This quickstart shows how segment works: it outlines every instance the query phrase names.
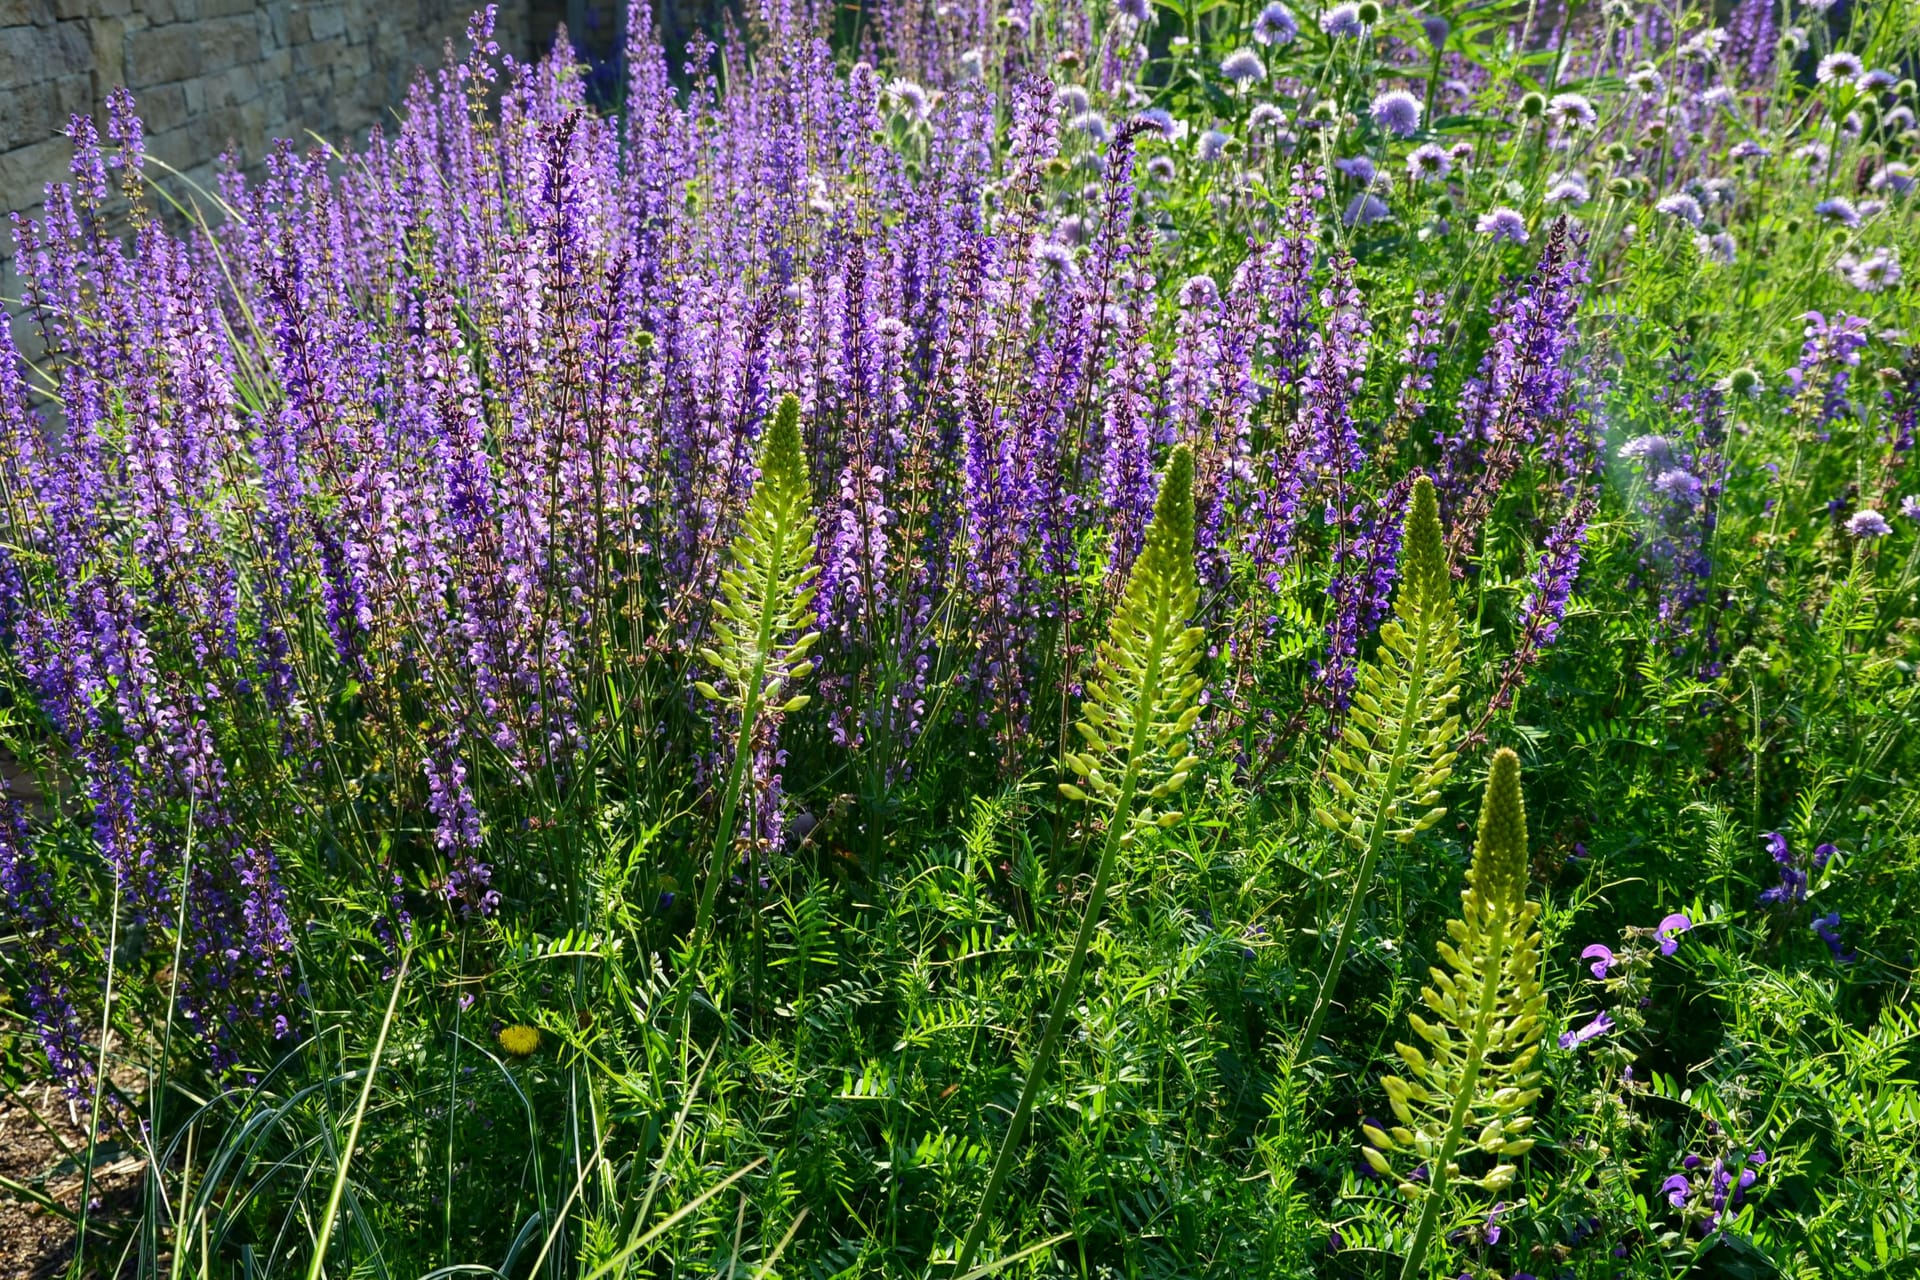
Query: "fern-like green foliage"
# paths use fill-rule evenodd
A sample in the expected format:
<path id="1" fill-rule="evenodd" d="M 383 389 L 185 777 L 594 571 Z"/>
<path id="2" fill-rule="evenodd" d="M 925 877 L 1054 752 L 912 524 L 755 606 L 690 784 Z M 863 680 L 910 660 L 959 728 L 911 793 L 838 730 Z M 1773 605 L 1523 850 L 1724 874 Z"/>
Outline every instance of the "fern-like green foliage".
<path id="1" fill-rule="evenodd" d="M 806 655 L 820 635 L 810 628 L 818 567 L 814 559 L 815 520 L 799 424 L 799 402 L 790 394 L 782 399 L 762 440 L 758 476 L 720 578 L 711 644 L 700 652 L 719 683 L 695 681 L 696 691 L 738 714 L 738 732 L 694 932 L 696 957 L 711 923 L 758 719 L 769 706 L 788 714 L 804 708 L 809 698 L 788 692 L 813 669 Z"/>
<path id="2" fill-rule="evenodd" d="M 1396 1123 L 1386 1130 L 1365 1126 L 1363 1155 L 1380 1174 L 1395 1173 L 1395 1157 L 1409 1169 L 1424 1164 L 1430 1175 L 1424 1184 L 1402 1178 L 1401 1192 L 1424 1201 L 1420 1221 L 1402 1270 L 1403 1278 L 1418 1275 L 1436 1230 L 1447 1187 L 1458 1178 L 1497 1192 L 1514 1178 L 1513 1159 L 1532 1147 L 1530 1107 L 1541 1093 L 1538 1061 L 1546 999 L 1540 980 L 1539 905 L 1527 899 L 1527 836 L 1518 757 L 1504 748 L 1493 757 L 1460 917 L 1447 923 L 1448 939 L 1437 945 L 1444 967 L 1434 967 L 1422 994 L 1431 1018 L 1410 1014 L 1409 1022 L 1420 1043 L 1395 1045 L 1408 1073 L 1382 1080 Z M 1477 1154 L 1490 1162 L 1483 1173 L 1462 1175 L 1461 1159 Z"/>
<path id="3" fill-rule="evenodd" d="M 1154 809 L 1182 786 L 1198 760 L 1188 752 L 1189 734 L 1197 719 L 1202 680 L 1197 671 L 1205 633 L 1188 625 L 1199 599 L 1195 551 L 1192 453 L 1184 442 L 1174 449 L 1162 478 L 1152 521 L 1097 656 L 1078 728 L 1086 750 L 1069 753 L 1063 763 L 1080 781 L 1060 784 L 1067 799 L 1104 804 L 1109 812 L 1106 835 L 1075 942 L 1015 1108 L 969 1230 L 957 1254 L 955 1274 L 965 1275 L 979 1246 L 1077 995 L 1086 957 L 1119 853 L 1139 832 L 1178 821 L 1178 811 Z"/>
<path id="4" fill-rule="evenodd" d="M 1361 854 L 1347 906 L 1298 1053 L 1312 1053 L 1386 840 L 1408 841 L 1445 815 L 1437 800 L 1454 764 L 1460 717 L 1452 712 L 1461 665 L 1460 628 L 1433 484 L 1424 475 L 1416 481 L 1403 532 L 1400 579 L 1390 619 L 1382 625 L 1377 653 L 1359 672 L 1350 713 L 1330 757 L 1323 793 L 1316 799 L 1315 816 Z"/>

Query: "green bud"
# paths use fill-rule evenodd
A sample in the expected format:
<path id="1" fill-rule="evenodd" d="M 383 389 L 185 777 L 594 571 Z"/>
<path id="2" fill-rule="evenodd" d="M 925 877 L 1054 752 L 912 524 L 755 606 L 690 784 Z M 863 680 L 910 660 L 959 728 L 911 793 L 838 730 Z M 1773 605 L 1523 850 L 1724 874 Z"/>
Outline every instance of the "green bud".
<path id="1" fill-rule="evenodd" d="M 1494 754 L 1484 795 L 1479 827 L 1470 875 L 1474 891 L 1483 896 L 1490 904 L 1516 908 L 1526 897 L 1527 831 L 1518 757 L 1511 749 L 1503 748 Z"/>

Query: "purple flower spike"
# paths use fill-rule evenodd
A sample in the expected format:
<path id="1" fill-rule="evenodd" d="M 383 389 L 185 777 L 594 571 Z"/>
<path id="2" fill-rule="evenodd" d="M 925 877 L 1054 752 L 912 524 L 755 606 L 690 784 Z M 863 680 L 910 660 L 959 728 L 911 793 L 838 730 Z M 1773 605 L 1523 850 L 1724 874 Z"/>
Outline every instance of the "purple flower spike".
<path id="1" fill-rule="evenodd" d="M 1588 946 L 1580 954 L 1580 959 L 1590 959 L 1595 962 L 1589 967 L 1596 980 L 1604 980 L 1607 976 L 1609 968 L 1615 961 L 1614 953 L 1604 944 L 1595 943 Z"/>
<path id="2" fill-rule="evenodd" d="M 1670 1205 L 1677 1209 L 1683 1207 L 1691 1194 L 1691 1183 L 1684 1173 L 1673 1173 L 1662 1183 L 1661 1190 L 1667 1197 Z"/>
<path id="3" fill-rule="evenodd" d="M 1692 923 L 1686 915 L 1679 913 L 1672 913 L 1663 918 L 1654 931 L 1660 940 L 1659 948 L 1662 955 L 1673 955 L 1678 950 L 1678 935 L 1688 932 L 1692 927 Z"/>

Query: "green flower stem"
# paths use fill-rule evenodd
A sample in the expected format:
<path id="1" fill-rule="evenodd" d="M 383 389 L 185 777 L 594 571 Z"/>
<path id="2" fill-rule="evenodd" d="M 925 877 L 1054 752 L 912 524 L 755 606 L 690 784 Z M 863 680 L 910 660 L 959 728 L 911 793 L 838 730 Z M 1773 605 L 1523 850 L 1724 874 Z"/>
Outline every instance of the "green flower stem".
<path id="1" fill-rule="evenodd" d="M 1077 994 L 1091 940 L 1101 914 L 1107 887 L 1131 817 L 1132 804 L 1147 748 L 1152 719 L 1148 713 L 1155 703 L 1169 602 L 1163 597 L 1158 603 L 1154 638 L 1147 657 L 1140 695 L 1141 714 L 1137 716 L 1120 789 L 1093 882 L 1066 971 L 1052 1005 L 1045 1028 L 968 1233 L 956 1258 L 955 1273 L 965 1275 L 986 1231 L 989 1212 L 1006 1177 Z"/>
<path id="2" fill-rule="evenodd" d="M 1426 1253 L 1437 1230 L 1448 1174 L 1475 1099 L 1478 1079 L 1498 1005 L 1498 992 L 1510 931 L 1511 908 L 1502 906 L 1493 917 L 1494 934 L 1489 952 L 1483 957 L 1484 971 L 1474 1032 L 1466 1056 L 1460 1086 L 1454 1098 L 1448 1126 L 1437 1158 L 1429 1164 L 1429 1186 L 1415 1235 L 1402 1266 L 1401 1280 L 1411 1280 L 1420 1273 Z"/>
<path id="3" fill-rule="evenodd" d="M 766 660 L 777 610 L 775 587 L 781 562 L 771 557 L 767 571 L 767 604 L 759 620 L 758 654 L 751 678 L 746 690 L 734 755 L 726 784 L 706 877 L 698 907 L 693 932 L 693 945 L 686 977 L 695 984 L 717 901 L 718 890 L 724 874 L 726 853 L 732 842 L 733 828 L 750 753 L 752 735 L 759 712 Z"/>

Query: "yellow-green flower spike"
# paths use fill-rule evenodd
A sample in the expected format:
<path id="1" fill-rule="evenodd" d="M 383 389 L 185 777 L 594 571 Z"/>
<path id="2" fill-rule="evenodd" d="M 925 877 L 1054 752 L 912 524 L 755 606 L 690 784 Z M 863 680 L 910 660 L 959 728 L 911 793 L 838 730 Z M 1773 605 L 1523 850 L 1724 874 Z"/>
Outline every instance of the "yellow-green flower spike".
<path id="1" fill-rule="evenodd" d="M 1402 590 L 1410 593 L 1422 609 L 1452 598 L 1451 572 L 1448 565 L 1435 488 L 1430 478 L 1423 475 L 1416 479 L 1403 532 L 1401 572 Z"/>
<path id="2" fill-rule="evenodd" d="M 1330 755 L 1324 785 L 1314 802 L 1315 817 L 1360 855 L 1346 906 L 1308 1023 L 1296 1049 L 1296 1062 L 1317 1052 L 1319 1034 L 1386 842 L 1406 843 L 1441 819 L 1440 791 L 1451 775 L 1460 718 L 1451 712 L 1461 668 L 1460 629 L 1435 491 L 1430 478 L 1416 479 L 1403 529 L 1400 581 L 1393 601 L 1393 616 L 1382 625 L 1377 653 L 1360 670 L 1348 719 Z"/>
<path id="3" fill-rule="evenodd" d="M 1502 748 L 1493 757 L 1484 797 L 1470 875 L 1472 885 L 1492 902 L 1513 905 L 1524 897 L 1527 871 L 1527 826 L 1519 780 L 1521 764 L 1512 749 Z"/>
<path id="4" fill-rule="evenodd" d="M 1415 1042 L 1394 1046 L 1407 1075 L 1382 1078 L 1394 1122 L 1391 1127 L 1364 1126 L 1362 1155 L 1378 1173 L 1395 1175 L 1403 1192 L 1425 1202 L 1402 1272 L 1403 1280 L 1422 1275 L 1427 1250 L 1433 1244 L 1452 1183 L 1463 1180 L 1492 1193 L 1506 1187 L 1518 1173 L 1514 1161 L 1533 1146 L 1531 1106 L 1540 1093 L 1539 1051 L 1546 999 L 1540 980 L 1539 905 L 1526 899 L 1527 838 L 1518 756 L 1504 748 L 1493 758 L 1484 795 L 1477 842 L 1459 917 L 1447 922 L 1446 937 L 1436 948 L 1444 965 L 1432 968 L 1422 994 L 1428 1015 L 1408 1015 Z M 1479 1172 L 1463 1172 L 1459 1160 L 1471 1153 L 1481 1158 Z M 1415 1184 L 1407 1174 L 1421 1164 L 1430 1170 L 1427 1184 Z"/>
<path id="5" fill-rule="evenodd" d="M 686 972 L 694 971 L 709 928 L 757 721 L 770 710 L 787 715 L 805 708 L 807 695 L 790 693 L 791 686 L 811 673 L 813 664 L 805 657 L 820 635 L 811 628 L 817 569 L 814 554 L 815 523 L 796 398 L 791 393 L 781 399 L 764 433 L 759 454 L 759 474 L 720 575 L 719 594 L 711 621 L 711 641 L 699 654 L 717 679 L 692 682 L 700 696 L 730 709 L 739 717 L 734 756 L 725 785 L 706 884 L 699 903 L 693 938 L 695 955 Z"/>

